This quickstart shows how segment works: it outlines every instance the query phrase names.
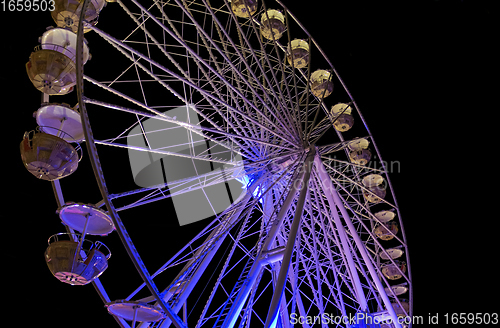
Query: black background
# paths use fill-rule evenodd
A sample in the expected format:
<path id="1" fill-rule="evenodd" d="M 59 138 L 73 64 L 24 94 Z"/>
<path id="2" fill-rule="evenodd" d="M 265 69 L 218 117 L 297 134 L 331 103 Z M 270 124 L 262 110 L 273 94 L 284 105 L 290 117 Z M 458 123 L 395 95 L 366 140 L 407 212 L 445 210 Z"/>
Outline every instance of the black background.
<path id="1" fill-rule="evenodd" d="M 403 218 L 409 247 L 414 288 L 414 313 L 425 318 L 438 313 L 443 324 L 444 314 L 456 312 L 498 312 L 497 253 L 499 249 L 495 231 L 498 226 L 498 181 L 495 168 L 497 160 L 496 131 L 492 123 L 496 120 L 498 105 L 492 101 L 499 85 L 492 70 L 498 45 L 497 12 L 492 2 L 468 1 L 284 1 L 324 50 L 340 74 L 363 113 L 385 161 L 399 161 L 401 170 L 390 175 Z M 2 225 L 2 267 L 4 286 L 4 322 L 17 322 L 19 327 L 50 325 L 54 327 L 91 327 L 113 326 L 114 322 L 90 285 L 81 287 L 65 285 L 53 279 L 44 262 L 43 254 L 48 236 L 63 230 L 55 211 L 57 207 L 49 183 L 35 179 L 23 168 L 19 153 L 19 143 L 24 132 L 37 126 L 31 114 L 39 108 L 40 94 L 30 83 L 24 66 L 38 38 L 52 22 L 49 12 L 3 12 L 0 82 L 2 99 L 2 163 L 4 198 L 0 214 Z M 100 201 L 87 158 L 84 158 L 73 181 L 62 182 L 65 189 L 90 190 L 86 199 L 65 199 L 80 202 Z M 121 272 L 112 271 L 114 279 L 123 282 L 125 292 L 110 297 L 124 298 L 131 288 L 126 277 L 135 273 L 125 270 Z M 114 250 L 109 269 L 118 261 L 128 261 L 122 250 Z M 109 59 L 93 58 L 87 65 L 110 65 Z M 111 20 L 104 8 L 100 20 Z M 164 231 L 166 238 L 177 238 Z"/>

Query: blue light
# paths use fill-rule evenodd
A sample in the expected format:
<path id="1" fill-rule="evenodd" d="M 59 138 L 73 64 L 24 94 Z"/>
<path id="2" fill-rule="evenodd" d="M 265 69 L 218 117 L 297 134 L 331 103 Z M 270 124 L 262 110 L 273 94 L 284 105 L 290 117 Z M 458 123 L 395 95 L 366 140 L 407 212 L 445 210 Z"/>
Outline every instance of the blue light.
<path id="1" fill-rule="evenodd" d="M 274 318 L 274 319 L 269 328 L 275 328 L 277 326 L 277 322 L 278 316 L 277 314 Z"/>
<path id="2" fill-rule="evenodd" d="M 244 189 L 249 190 L 250 186 L 254 183 L 261 174 L 248 174 L 241 177 L 235 177 L 235 179 L 241 183 L 243 184 L 242 189 Z M 257 186 L 252 193 L 255 198 L 260 198 L 259 201 L 262 205 L 263 203 L 263 199 L 261 198 L 263 191 L 261 187 L 262 186 Z"/>

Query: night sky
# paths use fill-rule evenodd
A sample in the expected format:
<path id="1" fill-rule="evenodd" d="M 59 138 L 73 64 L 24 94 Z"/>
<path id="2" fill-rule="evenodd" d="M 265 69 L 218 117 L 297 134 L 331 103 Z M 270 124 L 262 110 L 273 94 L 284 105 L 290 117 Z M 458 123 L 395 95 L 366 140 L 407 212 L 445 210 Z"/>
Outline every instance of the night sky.
<path id="1" fill-rule="evenodd" d="M 491 165 L 495 165 L 497 149 L 490 122 L 496 119 L 497 106 L 491 100 L 496 91 L 492 79 L 493 53 L 498 48 L 498 34 L 493 31 L 499 13 L 490 2 L 474 1 L 315 1 L 284 1 L 324 50 L 346 84 L 364 116 L 385 162 L 399 162 L 399 170 L 390 174 L 403 219 L 409 247 L 414 288 L 414 314 L 426 318 L 438 312 L 443 324 L 445 313 L 498 312 L 497 255 L 499 248 L 493 231 L 498 225 L 498 179 Z M 18 322 L 19 327 L 50 325 L 54 327 L 100 327 L 116 325 L 91 285 L 81 287 L 62 284 L 50 275 L 43 257 L 48 236 L 64 230 L 56 213 L 57 206 L 49 182 L 37 180 L 23 168 L 19 152 L 19 145 L 24 132 L 36 128 L 36 122 L 32 115 L 39 107 L 41 94 L 31 85 L 24 66 L 46 27 L 54 24 L 48 12 L 4 12 L 0 13 L 4 25 L 1 52 L 3 68 L 0 72 L 4 135 L 2 163 L 4 193 L 2 227 L 4 294 L 8 306 L 3 312 L 7 322 Z M 89 159 L 85 156 L 73 178 L 61 181 L 64 191 L 69 190 L 65 200 L 88 203 L 97 202 L 101 199 L 92 175 Z M 123 250 L 115 246 L 107 274 L 127 285 L 125 278 L 130 272 L 113 270 L 116 262 L 128 260 Z M 93 58 L 87 65 L 111 66 L 110 58 Z M 118 238 L 115 234 L 102 239 L 103 243 L 117 245 Z M 109 296 L 125 297 L 134 286 L 126 285 L 123 293 Z M 99 20 L 111 20 L 104 8 Z"/>

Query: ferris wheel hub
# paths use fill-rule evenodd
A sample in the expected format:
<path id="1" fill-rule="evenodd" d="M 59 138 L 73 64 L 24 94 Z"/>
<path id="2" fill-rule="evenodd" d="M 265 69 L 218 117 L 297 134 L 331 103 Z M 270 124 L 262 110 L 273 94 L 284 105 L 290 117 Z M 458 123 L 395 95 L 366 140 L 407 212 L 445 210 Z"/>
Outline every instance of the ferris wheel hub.
<path id="1" fill-rule="evenodd" d="M 49 245 L 45 252 L 45 259 L 48 267 L 55 278 L 62 282 L 73 285 L 84 285 L 90 283 L 104 272 L 108 266 L 108 260 L 111 254 L 108 248 L 103 244 L 99 242 L 93 243 L 77 234 L 60 233 L 49 237 Z"/>

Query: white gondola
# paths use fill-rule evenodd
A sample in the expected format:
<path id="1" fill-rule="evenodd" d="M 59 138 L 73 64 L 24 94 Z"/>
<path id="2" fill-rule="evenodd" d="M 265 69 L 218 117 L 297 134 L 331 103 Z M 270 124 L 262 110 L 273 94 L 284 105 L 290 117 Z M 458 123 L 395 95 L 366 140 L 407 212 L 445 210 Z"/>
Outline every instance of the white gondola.
<path id="1" fill-rule="evenodd" d="M 348 144 L 348 148 L 350 149 L 349 157 L 352 162 L 359 165 L 366 165 L 370 161 L 371 157 L 371 153 L 368 147 L 370 142 L 364 138 L 360 138 L 353 141 Z"/>
<path id="2" fill-rule="evenodd" d="M 406 293 L 408 290 L 409 289 L 406 283 L 403 284 L 395 285 L 394 286 L 390 286 L 390 288 L 386 288 L 384 289 L 386 293 L 390 296 L 394 296 L 392 295 L 398 296 Z"/>
<path id="3" fill-rule="evenodd" d="M 51 50 L 56 51 L 68 57 L 71 61 L 76 62 L 76 45 L 77 37 L 76 33 L 68 29 L 60 28 L 52 28 L 43 33 L 40 39 L 41 49 L 47 50 Z M 90 57 L 89 49 L 86 42 L 84 42 L 83 47 L 83 65 L 87 62 Z"/>
<path id="4" fill-rule="evenodd" d="M 393 263 L 391 262 L 383 265 L 381 269 L 385 277 L 391 280 L 396 280 L 401 278 L 406 271 L 406 264 L 405 262 L 397 261 L 397 260 Z"/>
<path id="5" fill-rule="evenodd" d="M 80 15 L 83 1 L 77 0 L 54 0 L 54 4 L 55 10 L 51 11 L 51 15 L 58 27 L 69 28 L 75 32 L 77 32 Z M 106 0 L 91 0 L 87 8 L 84 19 L 90 24 L 94 26 L 97 22 L 98 18 L 100 12 L 106 4 Z M 89 32 L 91 28 L 85 27 L 84 32 Z"/>
<path id="6" fill-rule="evenodd" d="M 256 0 L 232 0 L 231 3 L 231 8 L 234 14 L 239 17 L 244 18 L 248 18 L 252 16 L 252 15 L 256 13 L 258 6 L 258 1 Z"/>
<path id="7" fill-rule="evenodd" d="M 386 253 L 382 252 L 380 254 L 380 258 L 382 258 L 384 260 L 389 260 L 389 257 L 393 259 L 396 259 L 402 256 L 404 252 L 401 248 L 402 247 L 397 247 L 395 248 L 390 248 L 386 250 Z M 387 252 L 387 256 L 386 254 Z"/>
<path id="8" fill-rule="evenodd" d="M 279 11 L 271 9 L 261 15 L 261 35 L 265 38 L 271 41 L 280 39 L 285 31 L 286 30 L 285 19 L 284 15 Z"/>
<path id="9" fill-rule="evenodd" d="M 76 34 L 69 30 L 61 28 L 51 28 L 44 33 L 40 39 L 40 44 L 30 56 L 29 60 L 26 66 L 28 77 L 36 88 L 43 93 L 51 95 L 63 95 L 72 91 L 76 81 Z M 83 53 L 83 61 L 85 64 L 90 57 L 89 48 L 84 42 Z"/>
<path id="10" fill-rule="evenodd" d="M 49 104 L 43 104 L 34 114 L 38 125 L 41 131 L 48 134 L 57 135 L 68 142 L 80 142 L 84 140 L 84 134 L 80 114 L 75 108 L 71 108 L 69 105 L 65 104 L 47 103 Z"/>
<path id="11" fill-rule="evenodd" d="M 107 247 L 100 242 L 92 242 L 83 238 L 78 234 L 59 233 L 50 237 L 48 241 L 49 245 L 45 253 L 45 259 L 51 273 L 60 281 L 71 285 L 85 285 L 91 282 L 101 275 L 106 270 L 111 253 Z"/>
<path id="12" fill-rule="evenodd" d="M 385 241 L 393 239 L 399 230 L 398 225 L 394 222 L 389 222 L 389 223 L 377 226 L 374 230 L 375 235 L 380 239 Z"/>
<path id="13" fill-rule="evenodd" d="M 325 98 L 329 96 L 333 91 L 333 87 L 332 76 L 330 72 L 325 70 L 316 70 L 311 74 L 310 81 L 310 89 L 313 94 L 317 97 L 321 98 Z"/>
<path id="14" fill-rule="evenodd" d="M 375 174 L 371 174 L 363 177 L 362 183 L 366 189 L 363 189 L 363 194 L 366 200 L 372 203 L 378 203 L 384 198 L 386 194 L 385 183 L 384 179 L 381 175 Z"/>
<path id="15" fill-rule="evenodd" d="M 348 104 L 343 103 L 339 103 L 331 107 L 331 113 L 333 117 L 334 121 L 333 125 L 335 129 L 341 132 L 345 132 L 352 128 L 354 123 L 354 119 L 351 114 L 353 108 Z"/>
<path id="16" fill-rule="evenodd" d="M 295 68 L 303 68 L 307 66 L 309 61 L 309 44 L 305 40 L 295 39 L 290 42 L 290 46 L 288 49 L 287 59 L 289 64 Z"/>
<path id="17" fill-rule="evenodd" d="M 374 214 L 374 215 L 380 222 L 385 223 L 389 222 L 389 221 L 393 220 L 396 215 L 393 211 L 385 210 L 384 211 L 380 211 Z"/>
<path id="18" fill-rule="evenodd" d="M 26 132 L 20 145 L 21 157 L 24 165 L 28 171 L 40 179 L 51 181 L 65 177 L 71 174 L 77 169 L 80 158 L 82 158 L 78 155 L 79 145 L 76 149 L 70 144 L 63 139 L 57 136 L 37 131 Z"/>

